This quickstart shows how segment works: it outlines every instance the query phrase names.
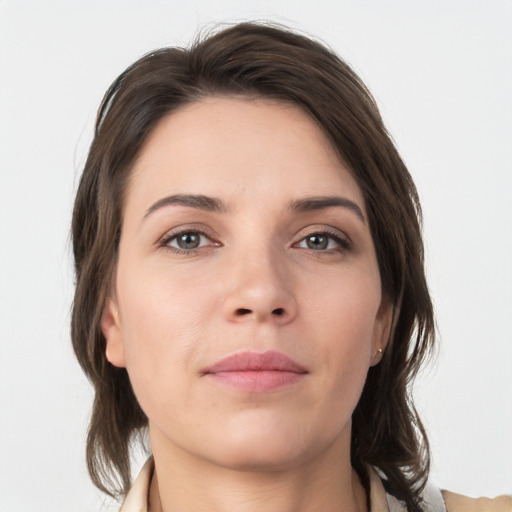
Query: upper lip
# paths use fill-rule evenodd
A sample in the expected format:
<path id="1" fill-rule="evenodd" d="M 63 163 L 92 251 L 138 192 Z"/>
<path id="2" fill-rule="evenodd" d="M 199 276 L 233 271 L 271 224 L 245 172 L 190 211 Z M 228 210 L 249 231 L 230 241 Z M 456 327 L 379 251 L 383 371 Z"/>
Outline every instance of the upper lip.
<path id="1" fill-rule="evenodd" d="M 217 362 L 203 370 L 202 374 L 208 374 L 224 372 L 259 371 L 283 371 L 297 373 L 301 374 L 309 372 L 301 365 L 288 356 L 276 351 L 268 351 L 261 353 L 246 351 L 233 354 Z"/>

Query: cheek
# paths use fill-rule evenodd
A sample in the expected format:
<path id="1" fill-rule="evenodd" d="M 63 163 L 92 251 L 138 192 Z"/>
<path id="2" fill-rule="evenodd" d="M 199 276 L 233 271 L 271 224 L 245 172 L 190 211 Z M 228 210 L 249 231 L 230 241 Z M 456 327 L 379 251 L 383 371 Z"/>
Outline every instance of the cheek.
<path id="1" fill-rule="evenodd" d="M 331 389 L 335 400 L 357 400 L 364 384 L 371 361 L 375 338 L 377 333 L 377 315 L 381 301 L 379 281 L 360 274 L 355 276 L 345 275 L 339 286 L 334 287 L 326 281 L 324 293 L 319 293 L 312 297 L 308 324 L 317 331 L 317 355 L 329 369 L 325 374 L 329 381 L 326 385 Z"/>
<path id="2" fill-rule="evenodd" d="M 214 301 L 210 300 L 211 290 L 204 289 L 198 279 L 192 279 L 181 276 L 179 272 L 173 273 L 150 269 L 137 275 L 130 272 L 120 272 L 118 281 L 120 310 L 122 315 L 123 330 L 125 334 L 128 351 L 137 351 L 158 356 L 153 350 L 171 351 L 181 346 L 180 351 L 184 351 L 186 346 L 196 339 L 201 329 L 204 319 L 211 315 Z M 150 344 L 152 350 L 147 350 Z"/>
<path id="3" fill-rule="evenodd" d="M 175 396 L 164 396 L 163 389 L 168 393 L 170 389 L 177 396 L 185 398 L 187 394 L 186 383 L 189 376 L 196 370 L 194 363 L 208 324 L 214 313 L 215 302 L 208 291 L 198 292 L 198 283 L 176 277 L 172 279 L 161 272 L 147 272 L 137 276 L 130 272 L 125 272 L 128 265 L 119 269 L 118 278 L 118 291 L 123 340 L 126 357 L 126 366 L 136 395 L 143 408 L 147 402 L 170 400 L 174 400 Z"/>
<path id="4" fill-rule="evenodd" d="M 317 283 L 316 291 L 310 298 L 307 309 L 312 319 L 316 319 L 315 324 L 324 331 L 326 335 L 333 343 L 333 349 L 342 350 L 356 348 L 358 352 L 365 353 L 365 348 L 369 350 L 373 338 L 375 324 L 381 301 L 380 281 L 369 273 L 347 273 L 342 276 L 335 276 L 330 279 L 326 279 L 324 283 Z"/>

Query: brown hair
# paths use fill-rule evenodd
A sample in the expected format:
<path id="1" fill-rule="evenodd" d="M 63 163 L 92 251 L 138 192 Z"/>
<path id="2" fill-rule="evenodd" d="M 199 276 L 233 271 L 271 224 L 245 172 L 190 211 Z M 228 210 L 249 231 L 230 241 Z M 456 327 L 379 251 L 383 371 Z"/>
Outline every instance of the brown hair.
<path id="1" fill-rule="evenodd" d="M 424 274 L 420 205 L 413 181 L 384 126 L 374 100 L 362 82 L 346 63 L 320 43 L 281 27 L 242 22 L 195 42 L 190 49 L 164 48 L 148 54 L 136 62 L 118 77 L 106 93 L 98 114 L 94 138 L 80 182 L 73 213 L 72 232 L 76 274 L 76 287 L 72 318 L 72 339 L 76 357 L 96 390 L 87 441 L 87 461 L 92 480 L 102 490 L 112 495 L 126 493 L 130 485 L 130 446 L 134 436 L 147 425 L 147 419 L 136 400 L 126 371 L 113 366 L 105 359 L 105 340 L 100 329 L 100 321 L 114 273 L 123 215 L 124 192 L 132 166 L 148 136 L 162 118 L 182 106 L 206 96 L 223 95 L 257 96 L 297 104 L 316 120 L 353 174 L 363 192 L 380 270 L 383 293 L 394 305 L 393 331 L 381 363 L 370 369 L 362 395 L 353 415 L 351 461 L 368 490 L 368 464 L 379 469 L 389 492 L 405 502 L 411 511 L 421 510 L 420 493 L 426 481 L 430 461 L 426 435 L 411 398 L 411 384 L 421 364 L 431 351 L 434 343 L 434 323 L 432 306 Z"/>

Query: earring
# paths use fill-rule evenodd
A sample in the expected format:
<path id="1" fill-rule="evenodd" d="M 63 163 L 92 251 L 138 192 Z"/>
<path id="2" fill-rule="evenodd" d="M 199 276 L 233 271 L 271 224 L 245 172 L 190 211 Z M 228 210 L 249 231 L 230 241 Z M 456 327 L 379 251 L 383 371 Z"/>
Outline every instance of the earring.
<path id="1" fill-rule="evenodd" d="M 383 352 L 384 351 L 380 348 L 378 348 L 374 355 L 374 359 L 376 359 L 378 357 L 382 356 Z"/>

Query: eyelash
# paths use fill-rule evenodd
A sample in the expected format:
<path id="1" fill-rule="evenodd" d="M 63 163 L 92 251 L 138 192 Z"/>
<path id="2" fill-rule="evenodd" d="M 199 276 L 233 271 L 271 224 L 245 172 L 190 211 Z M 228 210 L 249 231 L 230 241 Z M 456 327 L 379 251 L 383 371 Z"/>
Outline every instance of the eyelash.
<path id="1" fill-rule="evenodd" d="M 212 236 L 199 229 L 180 229 L 180 230 L 168 233 L 158 242 L 158 246 L 162 248 L 170 251 L 176 254 L 190 255 L 205 247 L 211 246 L 218 247 L 222 245 L 220 242 L 213 242 Z M 344 235 L 341 235 L 338 231 L 334 232 L 329 230 L 324 229 L 317 231 L 312 231 L 301 238 L 298 242 L 293 244 L 293 247 L 306 249 L 323 254 L 335 252 L 342 253 L 348 252 L 352 247 L 352 243 L 350 239 Z M 207 245 L 201 245 L 195 248 L 185 249 L 169 245 L 181 236 L 196 235 L 207 238 L 212 243 Z M 297 247 L 303 243 L 307 243 L 307 239 L 315 236 L 324 237 L 334 241 L 338 246 L 334 248 L 323 249 L 316 251 L 308 247 Z"/>

